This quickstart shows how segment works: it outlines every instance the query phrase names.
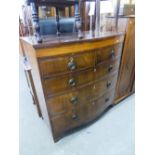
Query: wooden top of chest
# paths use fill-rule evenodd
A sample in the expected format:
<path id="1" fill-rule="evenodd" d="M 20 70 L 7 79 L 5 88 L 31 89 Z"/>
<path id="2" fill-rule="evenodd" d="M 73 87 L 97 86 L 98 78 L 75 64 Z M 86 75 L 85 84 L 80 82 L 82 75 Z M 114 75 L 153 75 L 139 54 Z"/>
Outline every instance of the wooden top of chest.
<path id="1" fill-rule="evenodd" d="M 109 31 L 107 32 L 103 32 L 96 34 L 92 35 L 92 34 L 89 33 L 91 32 L 86 32 L 84 33 L 84 37 L 81 39 L 78 38 L 76 34 L 62 34 L 62 36 L 52 35 L 43 36 L 43 43 L 37 43 L 36 39 L 34 39 L 36 38 L 32 36 L 26 37 L 21 37 L 22 40 L 33 46 L 33 48 L 37 49 L 44 48 L 54 47 L 67 44 L 80 43 L 86 42 L 90 42 L 99 40 L 103 40 L 113 37 L 123 36 L 124 34 L 121 32 L 113 32 Z"/>
<path id="2" fill-rule="evenodd" d="M 35 49 L 36 53 L 36 56 L 39 58 L 53 56 L 58 56 L 66 54 L 76 53 L 80 52 L 84 52 L 97 49 L 97 48 L 101 48 L 121 43 L 124 41 L 124 33 L 120 32 L 114 32 L 108 31 L 110 32 L 107 32 L 96 34 L 93 36 L 88 32 L 85 32 L 84 37 L 83 39 L 78 39 L 77 35 L 69 34 L 71 35 L 65 35 L 58 37 L 56 35 L 54 36 L 44 36 L 43 39 L 43 43 L 38 44 L 34 37 L 25 37 L 21 38 L 22 42 L 26 45 L 25 46 L 32 48 L 30 49 Z"/>

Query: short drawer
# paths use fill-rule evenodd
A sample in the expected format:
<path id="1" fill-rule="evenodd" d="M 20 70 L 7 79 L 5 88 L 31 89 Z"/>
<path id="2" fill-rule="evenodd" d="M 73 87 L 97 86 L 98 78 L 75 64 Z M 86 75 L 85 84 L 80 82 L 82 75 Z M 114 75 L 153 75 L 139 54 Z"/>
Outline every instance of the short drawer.
<path id="1" fill-rule="evenodd" d="M 90 52 L 81 53 L 69 55 L 57 57 L 45 58 L 39 59 L 39 61 L 40 71 L 43 77 L 48 77 L 53 75 L 54 74 L 68 73 L 69 72 L 81 70 L 86 68 L 90 68 L 90 67 L 94 66 L 95 60 L 95 53 L 90 51 Z"/>
<path id="2" fill-rule="evenodd" d="M 92 121 L 102 114 L 107 107 L 112 104 L 114 96 L 114 91 L 110 91 L 106 93 L 101 97 L 95 100 L 88 101 L 85 103 L 80 107 L 73 108 L 69 110 L 65 113 L 64 114 L 53 117 L 51 117 L 53 128 L 53 130 L 56 135 L 60 135 L 72 129 L 80 126 L 90 122 L 91 121 Z"/>
<path id="3" fill-rule="evenodd" d="M 102 78 L 106 75 L 112 72 L 117 70 L 119 66 L 119 62 L 120 61 L 116 60 L 112 62 L 108 62 L 107 64 L 103 65 L 99 65 L 95 68 L 92 68 L 85 71 L 79 72 L 72 74 L 68 74 L 64 76 L 59 76 L 54 78 L 50 78 L 45 80 L 43 80 L 43 84 L 45 89 L 45 92 L 47 96 L 48 97 L 52 96 L 58 93 L 61 93 L 67 91 L 71 89 L 74 90 L 74 89 L 83 85 L 85 85 L 94 81 Z"/>
<path id="4" fill-rule="evenodd" d="M 121 56 L 122 48 L 122 44 L 115 44 L 117 45 L 110 46 L 103 48 L 101 48 L 97 50 L 96 59 L 96 63 L 98 64 L 102 63 L 107 60 L 111 59 L 115 59 L 116 57 L 120 57 Z"/>
<path id="5" fill-rule="evenodd" d="M 115 75 L 111 77 L 107 77 L 107 78 L 100 81 L 94 83 L 83 88 L 77 89 L 79 90 L 72 91 L 63 95 L 56 96 L 51 98 L 52 99 L 47 99 L 48 108 L 51 116 L 59 115 L 60 114 L 64 113 L 69 110 L 73 108 L 74 107 L 79 107 L 91 100 L 96 99 L 102 96 L 108 91 L 115 88 L 116 83 L 117 75 Z M 110 86 L 109 84 L 110 82 Z"/>

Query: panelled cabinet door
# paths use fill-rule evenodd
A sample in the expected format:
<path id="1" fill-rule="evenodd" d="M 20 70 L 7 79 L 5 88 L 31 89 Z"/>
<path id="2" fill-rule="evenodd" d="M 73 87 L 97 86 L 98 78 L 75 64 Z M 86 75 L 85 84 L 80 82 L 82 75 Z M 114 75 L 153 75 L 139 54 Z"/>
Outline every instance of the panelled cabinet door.
<path id="1" fill-rule="evenodd" d="M 128 22 L 126 35 L 123 52 L 122 53 L 122 58 L 121 63 L 118 80 L 117 85 L 117 87 L 115 97 L 115 103 L 119 102 L 121 100 L 129 95 L 133 92 L 135 92 L 131 89 L 134 89 L 133 84 L 134 84 L 135 66 L 135 22 L 134 18 L 129 18 Z"/>

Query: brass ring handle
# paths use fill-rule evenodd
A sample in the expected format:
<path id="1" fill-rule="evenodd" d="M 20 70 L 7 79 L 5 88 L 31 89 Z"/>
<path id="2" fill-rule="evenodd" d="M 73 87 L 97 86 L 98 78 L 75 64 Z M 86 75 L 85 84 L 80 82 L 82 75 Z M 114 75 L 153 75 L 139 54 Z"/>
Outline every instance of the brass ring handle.
<path id="1" fill-rule="evenodd" d="M 68 82 L 71 87 L 74 87 L 76 84 L 75 78 L 74 80 L 73 78 L 68 80 L 70 81 Z"/>
<path id="2" fill-rule="evenodd" d="M 70 62 L 68 64 L 68 68 L 71 70 L 75 70 L 77 66 L 76 67 L 76 63 L 72 60 L 70 60 Z"/>
<path id="3" fill-rule="evenodd" d="M 105 102 L 108 102 L 109 100 L 109 98 L 107 98 L 106 97 Z"/>
<path id="4" fill-rule="evenodd" d="M 71 97 L 70 102 L 75 105 L 76 104 L 78 103 L 78 99 L 75 95 L 74 97 Z"/>
<path id="5" fill-rule="evenodd" d="M 114 49 L 112 49 L 111 56 L 113 59 L 115 57 L 115 53 Z"/>
<path id="6" fill-rule="evenodd" d="M 108 68 L 109 73 L 113 68 L 113 65 L 110 65 Z"/>
<path id="7" fill-rule="evenodd" d="M 72 114 L 71 118 L 74 120 L 78 118 L 79 117 L 75 114 Z"/>
<path id="8" fill-rule="evenodd" d="M 107 87 L 110 87 L 111 86 L 111 82 L 109 80 L 107 83 Z"/>

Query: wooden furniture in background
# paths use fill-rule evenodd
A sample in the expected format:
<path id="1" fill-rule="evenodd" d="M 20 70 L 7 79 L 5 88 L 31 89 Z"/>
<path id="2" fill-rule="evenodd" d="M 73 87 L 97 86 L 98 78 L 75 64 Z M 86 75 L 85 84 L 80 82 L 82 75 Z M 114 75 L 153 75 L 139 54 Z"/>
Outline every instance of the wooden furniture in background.
<path id="1" fill-rule="evenodd" d="M 31 71 L 37 98 L 38 98 L 39 108 L 41 109 L 42 117 L 52 131 L 54 140 L 56 142 L 67 133 L 72 130 L 96 120 L 109 106 L 113 105 L 118 73 L 124 37 L 124 33 L 112 32 L 108 32 L 104 33 L 100 33 L 96 36 L 90 36 L 89 33 L 84 33 L 84 38 L 80 40 L 74 35 L 56 37 L 56 36 L 44 38 L 43 43 L 39 44 L 32 38 L 25 37 L 20 39 L 26 56 L 32 69 Z"/>
<path id="2" fill-rule="evenodd" d="M 119 17 L 118 22 L 118 30 L 123 32 L 126 33 L 125 38 L 122 55 L 121 60 L 121 64 L 119 72 L 119 76 L 117 84 L 117 88 L 115 96 L 115 103 L 117 103 L 130 95 L 135 92 L 135 17 L 133 16 L 125 16 L 123 17 Z M 115 31 L 115 25 L 114 23 L 115 19 L 113 18 L 107 18 L 107 30 Z"/>
<path id="3" fill-rule="evenodd" d="M 132 18 L 127 18 L 127 22 L 126 33 L 124 45 L 122 54 L 121 63 L 119 74 L 119 78 L 118 78 L 116 94 L 115 103 L 117 103 L 120 101 L 135 92 L 134 88 L 135 90 L 134 86 L 135 76 L 135 21 L 134 17 L 130 17 Z"/>
<path id="4" fill-rule="evenodd" d="M 32 17 L 33 25 L 35 33 L 35 36 L 38 43 L 42 43 L 42 40 L 40 32 L 39 18 L 38 13 L 41 15 L 42 13 L 43 15 L 43 17 L 49 17 L 55 15 L 56 19 L 57 29 L 57 34 L 59 37 L 60 33 L 60 14 L 63 16 L 69 16 L 70 18 L 70 14 L 74 11 L 75 23 L 74 25 L 75 29 L 74 33 L 76 31 L 80 40 L 83 36 L 82 31 L 88 31 L 89 20 L 88 11 L 89 5 L 85 4 L 88 2 L 92 2 L 95 1 L 95 14 L 93 18 L 93 22 L 92 26 L 93 28 L 93 32 L 95 29 L 96 33 L 100 31 L 100 1 L 105 1 L 103 0 L 58 0 L 27 0 L 27 4 L 30 5 L 31 5 L 32 11 Z M 39 6 L 45 6 L 43 7 L 42 8 L 43 12 L 41 11 L 40 10 Z M 53 7 L 55 8 L 55 12 L 52 11 Z M 71 11 L 69 10 L 72 9 Z M 48 10 L 49 8 L 49 12 Z"/>
<path id="5" fill-rule="evenodd" d="M 24 71 L 27 82 L 30 92 L 30 93 L 32 97 L 33 103 L 36 107 L 38 114 L 39 117 L 42 117 L 41 109 L 40 108 L 37 95 L 36 93 L 36 89 L 34 85 L 34 81 L 32 75 L 32 69 L 26 57 L 24 49 L 22 44 L 20 40 L 19 45 L 20 58 Z"/>
<path id="6" fill-rule="evenodd" d="M 65 7 L 70 6 L 74 6 L 75 26 L 76 30 L 77 29 L 79 39 L 80 38 L 82 38 L 81 23 L 80 9 L 82 5 L 81 5 L 82 0 L 51 0 L 27 0 L 27 4 L 30 5 L 31 5 L 32 11 L 32 19 L 35 32 L 35 36 L 38 43 L 42 43 L 42 39 L 40 33 L 40 29 L 38 13 L 39 11 L 39 6 L 51 6 L 55 7 L 57 29 L 57 33 L 58 37 L 60 35 L 60 31 L 59 12 L 62 8 L 65 9 Z"/>

